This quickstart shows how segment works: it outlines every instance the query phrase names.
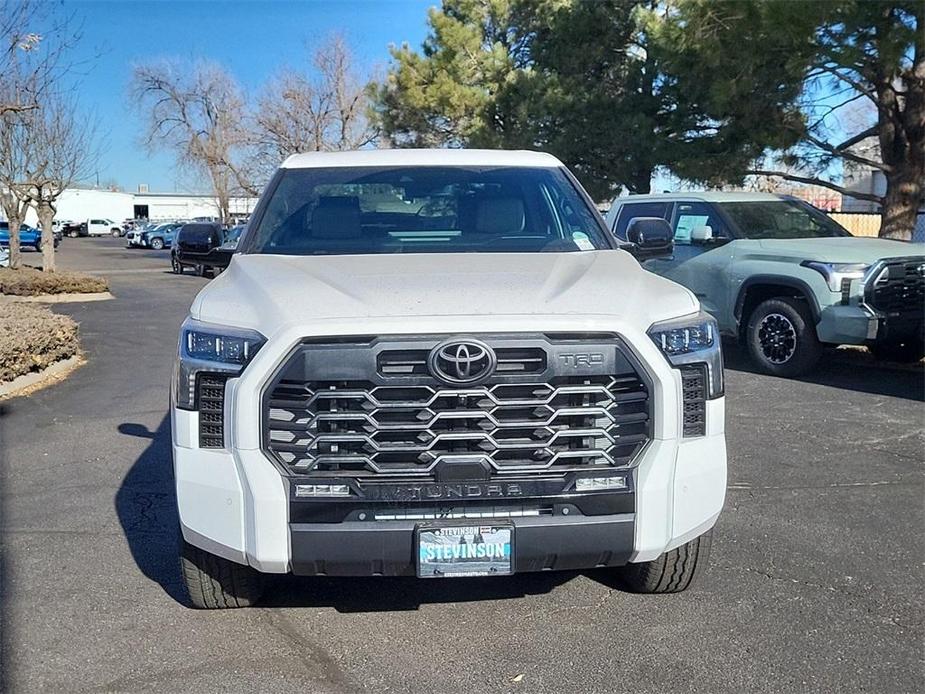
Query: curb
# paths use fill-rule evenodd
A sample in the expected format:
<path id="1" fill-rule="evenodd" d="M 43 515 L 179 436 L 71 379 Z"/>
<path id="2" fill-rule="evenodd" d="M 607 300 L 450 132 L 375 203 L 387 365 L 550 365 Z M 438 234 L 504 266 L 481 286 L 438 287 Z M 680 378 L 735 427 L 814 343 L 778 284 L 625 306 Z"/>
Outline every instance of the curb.
<path id="1" fill-rule="evenodd" d="M 0 300 L 9 302 L 42 303 L 54 304 L 61 303 L 77 303 L 103 301 L 116 298 L 108 290 L 107 292 L 87 293 L 72 293 L 48 294 L 29 296 L 7 295 L 0 295 Z"/>
<path id="2" fill-rule="evenodd" d="M 39 372 L 25 374 L 5 383 L 0 383 L 0 401 L 32 393 L 64 379 L 72 372 L 85 363 L 82 354 L 78 353 L 66 359 L 56 362 Z"/>

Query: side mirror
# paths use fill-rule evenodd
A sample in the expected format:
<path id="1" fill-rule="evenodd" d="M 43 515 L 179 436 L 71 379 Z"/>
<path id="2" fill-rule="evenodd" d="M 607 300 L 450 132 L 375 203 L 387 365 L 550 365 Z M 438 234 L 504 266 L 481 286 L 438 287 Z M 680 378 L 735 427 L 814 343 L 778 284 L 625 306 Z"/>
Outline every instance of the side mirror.
<path id="1" fill-rule="evenodd" d="M 638 217 L 631 220 L 626 233 L 629 244 L 625 249 L 631 253 L 639 260 L 645 260 L 660 257 L 669 257 L 673 251 L 673 235 L 670 225 L 664 219 L 655 217 Z"/>
<path id="2" fill-rule="evenodd" d="M 693 228 L 691 231 L 691 243 L 698 243 L 702 244 L 711 241 L 713 238 L 712 226 L 705 225 Z"/>

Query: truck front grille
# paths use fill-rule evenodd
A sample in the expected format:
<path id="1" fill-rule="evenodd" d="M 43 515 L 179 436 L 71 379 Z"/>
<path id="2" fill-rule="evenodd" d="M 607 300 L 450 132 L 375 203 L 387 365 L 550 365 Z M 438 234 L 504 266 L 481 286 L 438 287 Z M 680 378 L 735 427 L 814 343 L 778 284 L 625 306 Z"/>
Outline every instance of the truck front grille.
<path id="1" fill-rule="evenodd" d="M 706 435 L 706 366 L 702 364 L 681 366 L 683 409 L 683 423 L 682 433 L 684 437 L 694 437 Z"/>
<path id="2" fill-rule="evenodd" d="M 423 347 L 379 342 L 356 345 L 303 345 L 267 388 L 264 400 L 264 443 L 266 451 L 291 473 L 331 476 L 430 475 L 441 460 L 486 460 L 494 475 L 530 472 L 562 472 L 594 466 L 627 466 L 648 440 L 651 429 L 649 389 L 614 341 L 589 348 L 609 351 L 609 358 L 597 365 L 560 368 L 562 355 L 576 352 L 575 343 L 550 341 L 544 348 L 534 344 L 506 344 L 517 340 L 497 340 L 498 368 L 488 383 L 473 387 L 444 386 L 426 372 L 427 345 L 439 343 L 436 337 Z M 368 374 L 367 378 L 315 378 L 332 371 Z"/>
<path id="3" fill-rule="evenodd" d="M 921 313 L 925 300 L 925 258 L 903 258 L 883 261 L 871 271 L 871 278 L 865 289 L 865 302 L 874 309 L 887 315 L 900 313 L 915 312 Z"/>
<path id="4" fill-rule="evenodd" d="M 197 391 L 196 398 L 199 415 L 199 444 L 201 448 L 224 448 L 224 396 L 227 374 L 203 372 L 197 376 Z"/>

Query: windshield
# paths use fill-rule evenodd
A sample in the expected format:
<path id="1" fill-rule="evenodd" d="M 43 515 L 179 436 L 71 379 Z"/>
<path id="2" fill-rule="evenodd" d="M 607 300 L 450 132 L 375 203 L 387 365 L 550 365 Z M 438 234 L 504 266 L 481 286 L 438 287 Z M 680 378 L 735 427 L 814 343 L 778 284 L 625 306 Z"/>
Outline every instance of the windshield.
<path id="1" fill-rule="evenodd" d="M 846 230 L 826 215 L 810 205 L 801 201 L 791 200 L 775 200 L 773 201 L 738 202 L 725 202 L 717 204 L 734 223 L 741 237 L 752 239 L 786 239 L 840 237 L 851 235 Z"/>
<path id="2" fill-rule="evenodd" d="M 255 229 L 246 235 L 244 252 L 293 255 L 425 253 L 430 252 L 568 252 L 610 248 L 599 216 L 584 200 L 563 170 L 548 168 L 403 167 L 386 168 L 344 168 L 284 169 Z"/>

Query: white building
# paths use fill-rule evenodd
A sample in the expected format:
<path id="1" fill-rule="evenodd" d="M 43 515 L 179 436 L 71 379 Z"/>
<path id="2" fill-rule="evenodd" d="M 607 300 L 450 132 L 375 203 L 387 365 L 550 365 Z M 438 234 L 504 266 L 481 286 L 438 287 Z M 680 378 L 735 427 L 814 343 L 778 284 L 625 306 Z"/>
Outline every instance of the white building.
<path id="1" fill-rule="evenodd" d="M 56 219 L 81 222 L 91 218 L 106 218 L 120 223 L 126 219 L 143 218 L 153 220 L 180 220 L 201 217 L 221 217 L 215 197 L 208 195 L 169 193 L 130 193 L 105 190 L 71 188 L 64 191 L 58 199 Z M 237 216 L 248 216 L 256 206 L 257 198 L 237 197 L 230 200 L 230 214 Z M 34 225 L 37 221 L 36 213 L 31 207 L 26 218 L 26 224 Z"/>

